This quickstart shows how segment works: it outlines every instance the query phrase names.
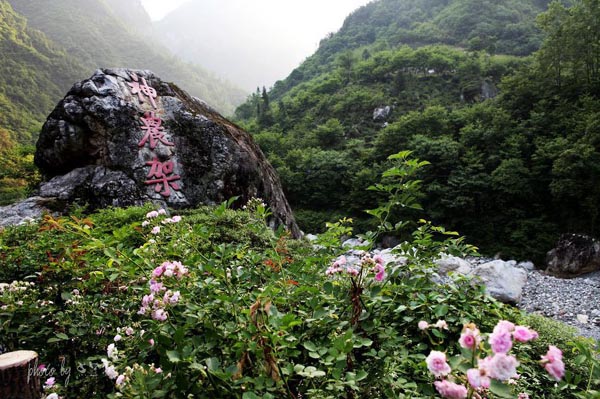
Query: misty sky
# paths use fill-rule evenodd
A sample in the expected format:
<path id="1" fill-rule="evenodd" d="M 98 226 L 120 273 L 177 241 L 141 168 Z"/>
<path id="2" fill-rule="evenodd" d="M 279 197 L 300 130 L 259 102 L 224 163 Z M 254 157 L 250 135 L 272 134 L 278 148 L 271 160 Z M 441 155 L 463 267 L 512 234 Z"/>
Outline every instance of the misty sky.
<path id="1" fill-rule="evenodd" d="M 248 32 L 247 25 L 243 21 L 240 26 L 246 25 L 240 39 L 248 42 L 247 48 L 257 54 L 261 54 L 261 65 L 252 65 L 253 59 L 244 60 L 243 55 L 238 53 L 238 62 L 248 63 L 246 73 L 243 77 L 223 66 L 204 64 L 216 73 L 249 90 L 258 86 L 270 86 L 277 80 L 284 78 L 307 57 L 317 49 L 320 40 L 330 32 L 336 32 L 341 26 L 345 17 L 358 7 L 366 4 L 371 0 L 245 0 L 239 8 L 240 15 L 228 15 L 229 24 L 224 24 L 231 30 L 231 20 L 250 21 L 257 28 L 252 32 Z M 200 3 L 204 0 L 141 0 L 153 20 L 159 20 L 184 3 L 191 2 Z M 235 0 L 221 0 L 224 8 L 228 8 L 226 3 L 236 4 Z M 204 29 L 208 28 L 213 24 L 207 21 Z M 199 24 L 202 17 L 198 15 Z"/>

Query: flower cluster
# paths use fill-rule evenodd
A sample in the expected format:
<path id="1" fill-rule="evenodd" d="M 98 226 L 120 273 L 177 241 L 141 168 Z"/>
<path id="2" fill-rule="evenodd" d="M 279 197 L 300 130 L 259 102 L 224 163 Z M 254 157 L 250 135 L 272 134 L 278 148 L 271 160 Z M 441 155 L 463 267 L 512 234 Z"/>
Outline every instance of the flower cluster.
<path id="1" fill-rule="evenodd" d="M 61 399 L 61 398 L 56 391 L 60 388 L 57 383 L 56 378 L 51 376 L 45 380 L 43 386 L 43 390 L 46 395 L 42 397 L 45 399 Z M 44 372 L 46 369 L 44 365 L 40 365 L 37 369 L 41 372 Z"/>
<path id="2" fill-rule="evenodd" d="M 122 356 L 116 345 L 124 340 L 135 340 L 139 334 L 140 339 L 144 337 L 145 331 L 140 329 L 138 334 L 135 334 L 135 330 L 129 326 L 124 328 L 117 328 L 117 333 L 113 338 L 114 343 L 108 344 L 106 351 L 107 358 L 101 359 L 104 369 L 105 375 L 110 379 L 115 381 L 115 386 L 120 389 L 123 388 L 131 375 L 132 369 L 131 367 L 125 367 L 125 373 L 120 373 L 117 369 L 116 364 L 126 359 L 126 356 Z M 151 339 L 148 341 L 152 347 L 154 341 Z M 158 373 L 162 372 L 159 367 L 155 372 Z M 153 364 L 151 370 L 155 370 Z"/>
<path id="3" fill-rule="evenodd" d="M 424 331 L 430 328 L 435 328 L 448 330 L 448 325 L 446 321 L 444 320 L 439 320 L 434 324 L 429 324 L 428 322 L 421 320 L 418 324 L 418 328 L 423 331 Z"/>
<path id="4" fill-rule="evenodd" d="M 24 300 L 31 299 L 35 292 L 29 289 L 35 285 L 33 282 L 18 281 L 14 281 L 11 283 L 0 283 L 0 310 L 8 310 L 9 305 L 21 307 L 25 303 Z"/>
<path id="5" fill-rule="evenodd" d="M 386 276 L 384 259 L 379 254 L 372 257 L 368 254 L 363 254 L 359 263 L 355 262 L 351 262 L 343 255 L 336 259 L 326 271 L 325 274 L 328 276 L 339 274 L 346 274 L 353 277 L 361 276 L 363 272 L 374 274 L 374 280 L 380 282 L 384 280 Z"/>
<path id="6" fill-rule="evenodd" d="M 505 382 L 518 378 L 517 369 L 519 363 L 516 357 L 509 354 L 514 342 L 526 342 L 538 338 L 538 333 L 525 326 L 516 326 L 511 322 L 502 320 L 495 327 L 492 333 L 488 335 L 487 340 L 492 353 L 483 358 L 477 358 L 478 350 L 485 353 L 482 343 L 484 339 L 476 325 L 471 323 L 464 326 L 459 342 L 460 347 L 470 350 L 473 354 L 471 368 L 466 371 L 466 380 L 470 389 L 481 393 L 489 389 L 492 379 Z M 428 369 L 438 380 L 433 384 L 443 398 L 460 399 L 466 398 L 469 391 L 467 386 L 454 382 L 451 375 L 452 370 L 447 361 L 445 353 L 438 351 L 432 351 L 426 359 Z M 547 354 L 543 356 L 541 363 L 551 376 L 558 380 L 564 376 L 564 364 L 562 360 L 562 353 L 558 348 L 551 346 Z M 421 321 L 418 325 L 419 329 L 424 330 L 430 327 L 427 322 Z M 528 397 L 523 392 L 520 397 Z"/>
<path id="7" fill-rule="evenodd" d="M 6 292 L 14 293 L 27 291 L 29 288 L 34 286 L 35 284 L 32 282 L 18 281 L 14 281 L 10 284 L 6 283 L 0 283 L 0 294 L 2 294 Z"/>
<path id="8" fill-rule="evenodd" d="M 152 278 L 149 283 L 149 287 L 150 293 L 143 296 L 141 306 L 137 314 L 146 315 L 149 311 L 153 320 L 161 321 L 165 321 L 168 315 L 165 309 L 169 305 L 174 305 L 179 302 L 181 295 L 179 291 L 175 291 L 167 290 L 163 283 L 157 280 L 163 278 L 172 278 L 181 279 L 188 274 L 188 269 L 179 261 L 172 262 L 167 261 L 154 269 L 152 273 Z"/>
<path id="9" fill-rule="evenodd" d="M 151 211 L 146 214 L 146 219 L 142 223 L 142 227 L 146 227 L 150 225 L 152 219 L 156 219 L 160 216 L 166 216 L 167 214 L 164 209 L 160 209 L 157 211 Z M 164 218 L 161 222 L 163 225 L 179 223 L 183 218 L 177 215 L 169 218 Z M 159 234 L 161 229 L 160 226 L 154 226 L 150 232 L 155 235 Z"/>

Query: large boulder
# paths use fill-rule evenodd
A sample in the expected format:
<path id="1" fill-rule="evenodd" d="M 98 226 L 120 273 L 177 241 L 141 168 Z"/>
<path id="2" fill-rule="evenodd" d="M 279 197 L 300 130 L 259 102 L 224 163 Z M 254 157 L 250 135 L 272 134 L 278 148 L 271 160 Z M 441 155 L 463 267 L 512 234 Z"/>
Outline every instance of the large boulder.
<path id="1" fill-rule="evenodd" d="M 516 304 L 521 300 L 522 292 L 527 280 L 527 272 L 523 269 L 514 265 L 513 262 L 507 262 L 500 260 L 493 261 L 476 266 L 471 275 L 485 285 L 487 293 L 491 296 L 502 302 Z"/>
<path id="2" fill-rule="evenodd" d="M 546 272 L 557 277 L 566 278 L 572 278 L 587 273 L 600 270 L 600 242 L 593 238 L 585 235 L 571 234 L 567 234 L 560 237 L 556 247 L 547 253 L 547 267 Z"/>
<path id="3" fill-rule="evenodd" d="M 454 272 L 465 275 L 470 273 L 472 270 L 472 266 L 469 262 L 464 259 L 454 256 L 446 254 L 441 254 L 439 258 L 434 261 L 435 265 L 436 263 L 438 273 L 445 275 L 450 272 Z"/>
<path id="4" fill-rule="evenodd" d="M 250 135 L 220 115 L 199 99 L 192 97 L 172 83 L 164 82 L 151 72 L 125 69 L 105 69 L 96 71 L 90 79 L 75 84 L 50 115 L 44 125 L 37 144 L 35 163 L 40 169 L 45 180 L 40 189 L 39 195 L 44 198 L 55 198 L 66 204 L 76 203 L 85 204 L 91 209 L 113 206 L 129 206 L 151 201 L 168 207 L 179 208 L 218 204 L 235 196 L 240 197 L 234 205 L 241 206 L 254 197 L 263 199 L 271 208 L 273 225 L 285 225 L 296 238 L 301 235 L 282 190 L 278 176 Z"/>

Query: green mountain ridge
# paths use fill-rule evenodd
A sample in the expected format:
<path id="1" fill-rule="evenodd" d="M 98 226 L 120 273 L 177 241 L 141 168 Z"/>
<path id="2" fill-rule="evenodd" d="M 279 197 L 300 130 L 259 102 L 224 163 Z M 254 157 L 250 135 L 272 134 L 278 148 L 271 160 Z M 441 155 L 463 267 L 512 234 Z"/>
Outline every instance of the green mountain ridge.
<path id="1" fill-rule="evenodd" d="M 42 33 L 29 27 L 25 18 L 15 12 L 7 1 L 0 1 L 0 43 L 2 58 L 0 65 L 1 86 L 0 91 L 0 127 L 11 132 L 14 139 L 18 142 L 26 144 L 33 144 L 40 126 L 47 114 L 79 76 L 84 76 L 85 68 L 77 61 L 53 43 Z"/>
<path id="2" fill-rule="evenodd" d="M 194 95 L 201 98 L 224 114 L 230 114 L 233 110 L 245 97 L 245 93 L 231 84 L 221 80 L 196 65 L 185 63 L 174 57 L 168 50 L 157 43 L 148 41 L 149 33 L 137 31 L 144 26 L 144 20 L 134 24 L 132 20 L 138 20 L 144 16 L 141 9 L 135 7 L 135 2 L 130 4 L 121 4 L 116 9 L 110 8 L 118 4 L 113 1 L 97 0 L 60 0 L 48 2 L 42 8 L 36 0 L 9 0 L 15 11 L 26 17 L 29 25 L 42 32 L 54 42 L 66 49 L 67 53 L 86 67 L 89 75 L 98 67 L 125 67 L 151 70 L 166 80 L 173 81 Z"/>
<path id="3" fill-rule="evenodd" d="M 317 52 L 291 73 L 289 77 L 275 84 L 270 94 L 275 100 L 296 85 L 312 78 L 325 71 L 336 62 L 337 55 L 345 51 L 353 51 L 365 46 L 374 46 L 378 48 L 394 48 L 404 45 L 416 47 L 434 44 L 443 44 L 476 50 L 485 50 L 495 53 L 514 55 L 527 55 L 538 49 L 541 42 L 541 33 L 535 26 L 535 17 L 547 8 L 548 0 L 503 0 L 499 1 L 487 0 L 381 0 L 371 2 L 350 14 L 339 31 L 322 40 Z"/>
<path id="4" fill-rule="evenodd" d="M 418 2 L 424 7 L 411 9 L 415 16 L 394 12 L 416 4 L 411 0 L 379 0 L 352 13 L 340 31 L 324 41 L 318 51 L 270 91 L 256 92 L 235 114 L 257 140 L 277 170 L 302 230 L 316 233 L 336 218 L 353 217 L 359 231 L 371 229 L 362 210 L 378 204 L 378 195 L 363 192 L 360 188 L 375 184 L 375 178 L 387 167 L 386 157 L 401 150 L 412 150 L 414 156 L 432 163 L 420 176 L 425 188 L 423 204 L 428 213 L 404 210 L 405 218 L 419 216 L 461 232 L 485 254 L 532 260 L 543 267 L 544 257 L 562 233 L 598 234 L 600 193 L 595 182 L 600 178 L 600 142 L 597 138 L 600 114 L 600 25 L 600 11 L 595 0 L 575 0 L 569 8 L 554 0 L 546 12 L 532 16 L 532 10 L 545 8 L 547 1 L 481 3 L 477 8 L 468 0 Z M 540 29 L 539 39 L 519 34 L 503 44 L 506 53 L 520 54 L 523 43 L 539 43 L 539 49 L 528 57 L 489 53 L 499 47 L 481 49 L 473 35 L 479 26 L 455 21 L 482 21 L 482 6 L 489 15 L 504 14 L 525 22 L 519 26 L 524 33 Z M 404 39 L 411 38 L 401 24 L 402 18 L 438 24 L 423 31 L 418 41 L 392 40 L 399 31 Z M 500 17 L 498 26 L 487 26 L 488 37 L 503 38 L 509 24 Z M 447 44 L 419 45 L 437 38 L 443 20 L 455 30 L 445 30 Z M 373 120 L 374 109 L 390 106 L 391 114 L 382 120 Z"/>

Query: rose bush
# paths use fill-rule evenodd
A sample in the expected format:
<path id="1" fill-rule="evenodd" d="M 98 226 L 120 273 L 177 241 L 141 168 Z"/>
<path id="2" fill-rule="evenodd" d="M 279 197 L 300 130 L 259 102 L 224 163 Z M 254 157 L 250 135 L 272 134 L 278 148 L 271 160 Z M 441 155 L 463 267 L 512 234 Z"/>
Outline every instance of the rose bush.
<path id="1" fill-rule="evenodd" d="M 405 265 L 388 264 L 365 253 L 356 270 L 343 262 L 340 238 L 352 232 L 348 220 L 332 224 L 315 246 L 290 239 L 283 230 L 274 232 L 267 227 L 268 209 L 257 199 L 244 210 L 234 211 L 225 204 L 177 213 L 145 207 L 104 210 L 84 217 L 79 210 L 68 217 L 45 217 L 41 222 L 0 231 L 0 352 L 22 349 L 36 350 L 49 371 L 44 380 L 51 379 L 46 394 L 69 398 L 186 398 L 360 398 L 365 397 L 408 398 L 462 395 L 469 375 L 474 385 L 486 386 L 489 375 L 474 366 L 465 369 L 462 380 L 441 379 L 433 386 L 426 366 L 430 361 L 441 376 L 447 375 L 442 356 L 426 361 L 432 350 L 443 353 L 451 370 L 457 370 L 452 361 L 463 351 L 483 345 L 479 331 L 491 331 L 501 319 L 515 322 L 523 317 L 518 310 L 496 302 L 465 278 L 457 277 L 444 286 L 432 282 L 433 254 L 467 249 L 458 237 L 424 221 L 399 249 L 408 257 Z M 538 340 L 526 341 L 534 332 L 514 327 L 512 348 L 501 331 L 492 339 L 498 352 L 495 362 L 496 378 L 511 375 L 514 363 L 507 353 L 517 353 L 522 377 L 509 388 L 514 397 L 525 391 L 533 397 L 568 398 L 597 391 L 596 372 L 589 373 L 597 352 L 591 344 L 569 335 L 547 342 L 541 329 Z M 375 212 L 384 224 L 379 231 L 394 229 L 389 219 L 395 210 L 387 206 Z M 379 188 L 401 199 L 392 180 Z M 565 350 L 561 360 L 556 351 L 548 352 L 549 343 Z M 407 178 L 400 166 L 388 178 Z M 565 364 L 565 374 L 559 383 L 550 374 L 561 376 L 560 360 Z M 475 323 L 461 333 L 460 326 Z"/>

